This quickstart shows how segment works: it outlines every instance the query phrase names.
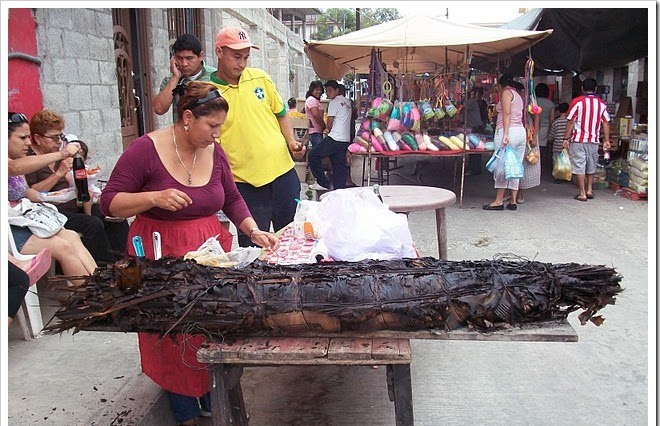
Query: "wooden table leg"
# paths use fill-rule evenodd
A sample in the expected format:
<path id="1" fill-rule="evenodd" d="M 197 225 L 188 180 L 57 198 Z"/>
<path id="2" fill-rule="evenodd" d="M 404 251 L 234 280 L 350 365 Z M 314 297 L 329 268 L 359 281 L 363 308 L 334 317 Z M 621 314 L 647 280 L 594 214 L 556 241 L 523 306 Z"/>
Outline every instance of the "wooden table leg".
<path id="1" fill-rule="evenodd" d="M 229 402 L 231 406 L 234 426 L 248 426 L 248 419 L 242 392 L 240 380 L 243 371 L 243 367 L 233 367 L 228 370 L 230 370 L 229 377 L 226 383 L 229 390 L 228 392 Z"/>
<path id="2" fill-rule="evenodd" d="M 447 260 L 447 239 L 445 221 L 445 208 L 444 207 L 435 210 L 436 217 L 437 237 L 438 245 L 439 259 L 443 260 Z"/>
<path id="3" fill-rule="evenodd" d="M 228 392 L 225 381 L 225 368 L 223 364 L 214 364 L 210 370 L 211 378 L 211 396 L 212 418 L 212 426 L 230 426 L 232 423 L 231 407 Z"/>
<path id="4" fill-rule="evenodd" d="M 387 364 L 388 375 L 391 379 L 392 383 L 393 398 L 395 407 L 395 416 L 396 426 L 414 426 L 412 391 L 410 364 Z"/>

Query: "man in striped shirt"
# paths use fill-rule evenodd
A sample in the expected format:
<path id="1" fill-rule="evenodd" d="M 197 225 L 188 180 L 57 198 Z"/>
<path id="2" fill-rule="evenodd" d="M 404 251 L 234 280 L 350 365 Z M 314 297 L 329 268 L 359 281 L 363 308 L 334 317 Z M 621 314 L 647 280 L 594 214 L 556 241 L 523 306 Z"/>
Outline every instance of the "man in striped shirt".
<path id="1" fill-rule="evenodd" d="M 593 180 L 598 161 L 599 136 L 602 125 L 604 142 L 603 150 L 607 152 L 610 148 L 609 136 L 610 132 L 609 117 L 605 103 L 595 93 L 597 82 L 592 78 L 587 78 L 582 82 L 583 95 L 576 98 L 570 104 L 565 135 L 563 141 L 563 147 L 568 148 L 571 159 L 572 172 L 576 177 L 577 183 L 580 193 L 573 198 L 580 201 L 586 201 L 593 198 Z"/>

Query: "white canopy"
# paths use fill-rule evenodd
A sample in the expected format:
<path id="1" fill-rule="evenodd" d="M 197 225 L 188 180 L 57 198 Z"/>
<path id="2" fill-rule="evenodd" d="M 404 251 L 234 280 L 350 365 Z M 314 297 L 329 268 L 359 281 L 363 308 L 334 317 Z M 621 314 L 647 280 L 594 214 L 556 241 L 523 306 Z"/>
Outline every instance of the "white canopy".
<path id="1" fill-rule="evenodd" d="M 367 28 L 324 41 L 312 41 L 307 44 L 305 50 L 318 76 L 324 79 L 339 79 L 353 70 L 358 73 L 369 73 L 371 49 L 375 47 L 390 72 L 397 66 L 405 72 L 431 72 L 437 70 L 446 63 L 460 65 L 464 64 L 466 48 L 469 48 L 469 54 L 472 59 L 505 57 L 513 55 L 540 41 L 551 34 L 553 30 L 537 31 L 515 30 L 483 27 L 469 24 L 456 23 L 435 17 L 413 15 Z"/>

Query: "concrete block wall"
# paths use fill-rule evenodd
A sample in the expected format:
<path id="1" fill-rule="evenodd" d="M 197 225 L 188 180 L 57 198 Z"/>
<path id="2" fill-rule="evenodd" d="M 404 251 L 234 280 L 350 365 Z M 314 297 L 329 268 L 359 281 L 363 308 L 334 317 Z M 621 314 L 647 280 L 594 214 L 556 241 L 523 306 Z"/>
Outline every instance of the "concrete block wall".
<path id="1" fill-rule="evenodd" d="M 38 54 L 41 60 L 41 83 L 45 106 L 65 116 L 65 132 L 74 133 L 90 146 L 91 163 L 104 167 L 106 178 L 122 152 L 118 89 L 114 52 L 111 8 L 36 8 Z M 290 97 L 303 97 L 311 81 L 316 79 L 311 63 L 304 53 L 302 39 L 261 8 L 217 8 L 204 10 L 203 45 L 207 65 L 218 66 L 214 47 L 216 34 L 223 26 L 238 25 L 248 30 L 252 41 L 262 49 L 252 52 L 248 65 L 263 69 L 270 74 L 284 102 Z M 169 38 L 167 29 L 166 8 L 152 8 L 150 29 L 152 56 L 150 75 L 152 82 L 152 94 L 157 94 L 161 80 L 169 74 Z M 172 123 L 171 113 L 155 117 L 155 127 L 159 128 Z"/>
<path id="2" fill-rule="evenodd" d="M 65 119 L 65 133 L 74 133 L 89 145 L 91 158 L 90 163 L 101 166 L 108 171 L 112 168 L 121 152 L 121 131 L 119 111 L 118 86 L 116 77 L 112 33 L 112 17 L 110 9 L 62 9 L 40 8 L 35 10 L 35 17 L 37 24 L 37 36 L 38 54 L 42 62 L 40 69 L 44 106 L 63 115 Z"/>

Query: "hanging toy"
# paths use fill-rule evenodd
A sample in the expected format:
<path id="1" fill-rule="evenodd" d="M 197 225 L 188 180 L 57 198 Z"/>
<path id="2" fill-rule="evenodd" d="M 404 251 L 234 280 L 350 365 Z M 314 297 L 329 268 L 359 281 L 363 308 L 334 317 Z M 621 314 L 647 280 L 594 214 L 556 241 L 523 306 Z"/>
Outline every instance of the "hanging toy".
<path id="1" fill-rule="evenodd" d="M 535 91 L 533 85 L 533 76 L 534 62 L 530 55 L 526 63 L 525 68 L 525 77 L 527 97 L 527 109 L 529 113 L 534 115 L 542 113 L 542 108 L 538 105 L 536 96 Z"/>

